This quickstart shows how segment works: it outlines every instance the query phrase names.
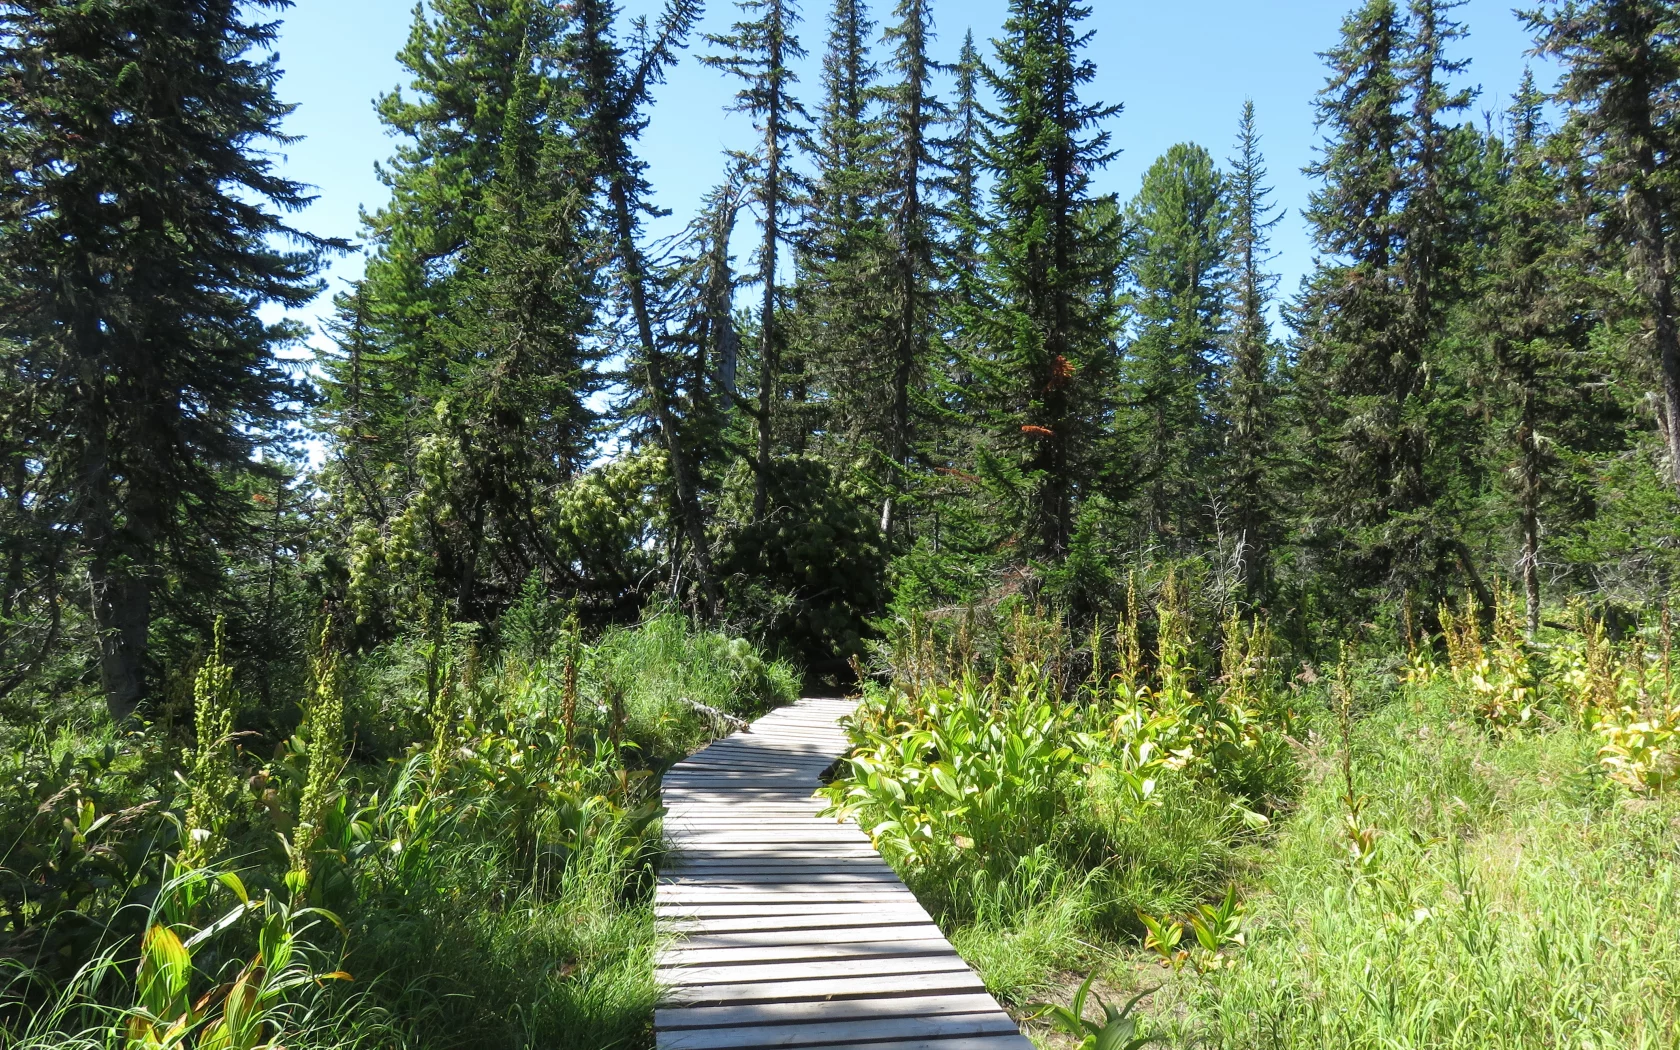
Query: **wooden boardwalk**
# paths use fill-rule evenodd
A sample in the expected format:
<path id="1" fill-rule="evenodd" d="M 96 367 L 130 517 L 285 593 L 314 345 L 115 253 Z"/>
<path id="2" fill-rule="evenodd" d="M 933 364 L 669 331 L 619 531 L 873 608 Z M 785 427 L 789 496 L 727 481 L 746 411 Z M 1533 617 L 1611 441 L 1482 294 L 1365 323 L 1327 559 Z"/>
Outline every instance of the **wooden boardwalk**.
<path id="1" fill-rule="evenodd" d="M 673 851 L 657 889 L 656 909 L 670 939 L 658 959 L 658 978 L 667 990 L 656 1020 L 658 1050 L 867 1047 L 871 1050 L 1033 1050 L 857 826 L 816 817 L 825 803 L 811 796 L 821 773 L 849 747 L 836 721 L 854 707 L 849 700 L 807 699 L 762 718 L 749 730 L 714 743 L 668 772 L 664 778 L 665 830 Z"/>

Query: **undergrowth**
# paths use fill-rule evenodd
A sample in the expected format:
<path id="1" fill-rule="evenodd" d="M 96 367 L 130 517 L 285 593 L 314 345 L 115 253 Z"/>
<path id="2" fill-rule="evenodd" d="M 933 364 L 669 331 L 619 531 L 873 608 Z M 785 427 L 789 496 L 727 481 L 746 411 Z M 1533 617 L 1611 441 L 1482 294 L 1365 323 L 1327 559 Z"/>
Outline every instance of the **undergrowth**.
<path id="1" fill-rule="evenodd" d="M 883 663 L 890 671 L 854 719 L 851 769 L 828 790 L 837 810 L 856 814 L 987 983 L 1040 1040 L 1157 1039 L 1168 1045 L 1231 1048 L 1669 1048 L 1680 1044 L 1680 707 L 1667 612 L 1613 638 L 1602 616 L 1577 605 L 1530 639 L 1509 595 L 1486 617 L 1442 607 L 1439 632 L 1401 655 L 1350 642 L 1328 666 L 1281 664 L 1263 622 L 1199 614 L 1170 577 L 1110 630 L 1073 640 L 1055 617 L 1030 612 L 903 620 Z M 1091 1014 L 1087 999 L 1114 1007 L 1142 995 L 1137 1009 Z"/>
<path id="2" fill-rule="evenodd" d="M 99 719 L 66 718 L 70 703 L 0 726 L 11 746 L 0 760 L 0 1045 L 32 1050 L 63 1046 L 107 1050 L 234 1050 L 378 1047 L 623 1047 L 648 1043 L 654 1001 L 652 871 L 659 849 L 657 773 L 740 718 L 795 698 L 797 674 L 737 639 L 692 629 L 683 617 L 665 614 L 585 643 L 573 623 L 535 606 L 509 616 L 495 640 L 464 624 L 350 659 L 323 630 L 293 732 L 270 736 L 238 726 L 275 724 L 274 713 L 246 711 L 218 645 L 197 670 L 190 727 L 157 722 L 121 732 Z"/>

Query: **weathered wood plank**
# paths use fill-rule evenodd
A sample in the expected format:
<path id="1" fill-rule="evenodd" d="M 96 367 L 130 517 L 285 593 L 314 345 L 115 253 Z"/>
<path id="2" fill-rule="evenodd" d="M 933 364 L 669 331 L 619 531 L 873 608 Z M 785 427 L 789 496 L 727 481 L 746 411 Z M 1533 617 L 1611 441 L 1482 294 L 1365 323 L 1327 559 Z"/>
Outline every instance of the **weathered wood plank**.
<path id="1" fill-rule="evenodd" d="M 667 989 L 655 1020 L 658 1050 L 837 1050 L 863 1045 L 869 1050 L 1031 1050 L 1026 1041 L 856 825 L 819 815 L 830 803 L 813 794 L 826 770 L 850 747 L 838 723 L 855 705 L 845 700 L 802 700 L 699 752 L 664 774 L 664 835 L 670 848 L 657 885 L 655 911 L 661 930 L 671 937 L 655 957 L 656 977 Z"/>
<path id="2" fill-rule="evenodd" d="M 764 930 L 789 931 L 806 931 L 846 927 L 873 927 L 932 923 L 925 911 L 919 907 L 877 907 L 868 912 L 838 912 L 804 909 L 799 914 L 779 915 L 749 915 L 745 916 L 677 918 L 661 917 L 661 923 L 674 933 L 685 937 L 722 932 Z"/>
<path id="3" fill-rule="evenodd" d="M 933 923 L 906 923 L 898 925 L 824 927 L 800 929 L 791 932 L 785 929 L 725 931 L 703 930 L 695 932 L 686 930 L 663 950 L 668 953 L 732 947 L 772 946 L 776 947 L 842 944 L 884 944 L 912 941 L 937 941 L 943 936 Z"/>
<path id="4" fill-rule="evenodd" d="M 965 966 L 939 972 L 894 974 L 879 976 L 847 976 L 731 984 L 694 984 L 671 987 L 665 996 L 668 1008 L 759 1003 L 796 1003 L 809 1001 L 825 1006 L 856 997 L 882 997 L 915 994 L 956 994 L 983 991 L 985 986 L 972 971 Z"/>
<path id="5" fill-rule="evenodd" d="M 848 977 L 878 977 L 896 975 L 947 972 L 972 973 L 965 962 L 952 951 L 936 955 L 888 957 L 869 959 L 847 959 L 749 964 L 670 967 L 656 966 L 656 978 L 664 985 L 691 986 Z"/>
<path id="6" fill-rule="evenodd" d="M 663 1028 L 706 1028 L 739 1027 L 797 1022 L 906 1017 L 931 1017 L 983 1013 L 997 1008 L 995 1002 L 986 994 L 954 993 L 829 1001 L 788 1001 L 706 1007 L 667 1008 L 657 1010 L 655 1024 Z"/>
<path id="7" fill-rule="evenodd" d="M 670 1030 L 661 1032 L 660 1045 L 675 1050 L 727 1050 L 731 1048 L 820 1046 L 826 1044 L 852 1044 L 887 1039 L 941 1039 L 959 1036 L 1019 1035 L 1014 1022 L 994 1005 L 990 1011 L 959 1016 L 866 1018 L 768 1026 Z"/>
<path id="8" fill-rule="evenodd" d="M 848 960 L 951 953 L 952 949 L 935 928 L 932 936 L 917 940 L 848 942 L 833 944 L 806 943 L 750 945 L 738 947 L 686 948 L 679 942 L 660 950 L 657 965 L 663 967 L 698 966 L 744 963 L 762 963 L 779 961 L 806 962 L 821 960 Z"/>

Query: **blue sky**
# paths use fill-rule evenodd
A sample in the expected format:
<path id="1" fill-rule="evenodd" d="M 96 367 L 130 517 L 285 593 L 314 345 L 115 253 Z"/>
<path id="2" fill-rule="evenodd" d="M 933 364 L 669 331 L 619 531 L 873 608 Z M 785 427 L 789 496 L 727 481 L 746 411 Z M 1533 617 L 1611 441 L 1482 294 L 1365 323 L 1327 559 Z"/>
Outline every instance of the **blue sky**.
<path id="1" fill-rule="evenodd" d="M 1333 44 L 1350 0 L 1179 0 L 1165 4 L 1091 0 L 1092 55 L 1099 71 L 1087 97 L 1126 106 L 1109 126 L 1122 155 L 1099 177 L 1098 190 L 1132 196 L 1149 164 L 1175 142 L 1199 142 L 1221 159 L 1229 156 L 1239 111 L 1246 97 L 1255 100 L 1277 204 L 1287 213 L 1274 234 L 1275 266 L 1288 292 L 1312 263 L 1312 248 L 1300 215 L 1312 184 L 1301 172 L 1319 140 L 1313 125 L 1312 101 L 1324 78 L 1318 53 Z M 303 140 L 283 148 L 285 174 L 314 186 L 320 198 L 297 221 L 305 228 L 323 235 L 357 237 L 359 208 L 378 206 L 385 195 L 373 167 L 393 150 L 371 107 L 376 96 L 405 82 L 394 57 L 413 17 L 413 0 L 300 0 L 285 16 L 279 47 L 283 98 L 298 106 L 286 129 Z M 694 60 L 707 46 L 699 38 L 661 90 L 643 146 L 659 204 L 675 214 L 653 233 L 674 232 L 720 175 L 724 149 L 749 146 L 754 134 L 746 117 L 724 112 L 735 84 Z M 1458 51 L 1472 63 L 1463 80 L 1482 89 L 1474 112 L 1502 111 L 1527 62 L 1528 35 L 1506 0 L 1472 0 L 1458 13 L 1471 32 Z M 1007 0 L 936 0 L 937 56 L 952 60 L 969 28 L 987 54 L 1005 19 Z M 806 0 L 801 39 L 811 54 L 801 72 L 801 96 L 815 102 L 828 2 Z M 733 3 L 711 0 L 703 30 L 723 31 L 737 15 Z M 335 288 L 360 273 L 360 257 L 339 259 L 329 274 Z M 627 0 L 629 15 L 658 8 L 653 0 Z M 889 14 L 893 0 L 874 0 L 877 21 Z M 310 321 L 327 310 L 325 296 L 304 317 Z"/>

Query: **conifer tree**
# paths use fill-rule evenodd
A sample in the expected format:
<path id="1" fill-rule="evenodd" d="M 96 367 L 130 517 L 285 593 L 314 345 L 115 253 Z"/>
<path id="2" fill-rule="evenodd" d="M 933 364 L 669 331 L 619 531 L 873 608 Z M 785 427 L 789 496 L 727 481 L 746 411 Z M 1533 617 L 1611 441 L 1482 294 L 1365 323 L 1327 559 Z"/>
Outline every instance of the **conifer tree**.
<path id="1" fill-rule="evenodd" d="M 1403 505 L 1392 481 L 1402 473 L 1401 425 L 1414 375 L 1396 373 L 1396 363 L 1406 361 L 1399 212 L 1404 200 L 1404 91 L 1399 65 L 1404 56 L 1404 26 L 1393 0 L 1368 0 L 1344 21 L 1339 44 L 1325 54 L 1330 77 L 1317 102 L 1318 123 L 1326 138 L 1321 158 L 1307 172 L 1323 181 L 1312 194 L 1306 217 L 1323 260 L 1304 290 L 1296 323 L 1302 327 L 1298 378 L 1308 451 L 1302 485 L 1309 484 L 1317 500 L 1301 520 L 1305 541 L 1340 559 L 1331 571 L 1345 581 L 1367 586 L 1387 578 L 1396 554 L 1382 542 L 1381 527 Z"/>
<path id="2" fill-rule="evenodd" d="M 981 243 L 983 158 L 981 152 L 985 113 L 980 97 L 984 74 L 984 63 L 970 30 L 965 36 L 957 62 L 952 69 L 954 79 L 952 101 L 946 123 L 948 134 L 939 141 L 946 175 L 941 186 L 948 197 L 947 216 L 949 235 L 948 269 L 960 284 L 964 278 L 979 269 Z"/>
<path id="3" fill-rule="evenodd" d="M 476 621 L 512 602 L 532 570 L 551 580 L 569 582 L 570 568 L 531 508 L 586 467 L 594 445 L 594 414 L 586 402 L 600 383 L 595 371 L 600 353 L 586 340 L 600 297 L 592 255 L 594 235 L 585 206 L 590 190 L 590 159 L 575 137 L 541 120 L 541 111 L 575 109 L 569 84 L 563 79 L 540 80 L 529 57 L 524 55 L 505 114 L 496 175 L 485 195 L 482 216 L 462 254 L 463 267 L 455 283 L 460 298 L 436 333 L 436 346 L 460 368 L 460 380 L 452 385 L 450 423 L 463 454 L 453 482 L 466 534 L 460 537 L 455 602 L 459 618 Z M 493 580 L 484 580 L 472 552 L 482 550 L 484 563 L 495 567 Z"/>
<path id="4" fill-rule="evenodd" d="M 1218 476 L 1217 458 L 1222 438 L 1218 387 L 1223 371 L 1228 308 L 1230 215 L 1226 184 L 1210 154 L 1199 145 L 1175 145 L 1146 172 L 1140 192 L 1128 208 L 1130 292 L 1138 334 L 1126 353 L 1125 388 L 1136 444 L 1133 472 L 1142 486 L 1140 516 L 1146 544 L 1176 546 L 1188 552 L 1207 535 L 1208 506 L 1221 494 L 1209 484 Z"/>
<path id="5" fill-rule="evenodd" d="M 1593 0 L 1552 4 L 1524 13 L 1541 54 L 1559 59 L 1566 69 L 1556 96 L 1570 114 L 1563 133 L 1576 143 L 1588 166 L 1587 191 L 1604 231 L 1624 257 L 1649 333 L 1650 354 L 1661 386 L 1661 423 L 1672 482 L 1680 488 L 1680 308 L 1676 300 L 1675 226 L 1680 217 L 1680 200 L 1673 188 L 1680 161 L 1680 109 L 1674 100 L 1680 81 L 1680 13 L 1669 0 Z"/>
<path id="6" fill-rule="evenodd" d="M 386 207 L 366 218 L 373 250 L 364 279 L 339 302 L 339 348 L 323 362 L 327 380 L 321 422 L 358 445 L 327 476 L 351 514 L 359 558 L 387 546 L 428 565 L 428 616 L 483 620 L 512 600 L 532 570 L 555 582 L 578 582 L 533 508 L 587 464 L 594 441 L 590 394 L 599 387 L 597 346 L 585 339 L 600 297 L 589 198 L 595 165 L 578 133 L 579 86 L 561 67 L 562 11 L 544 0 L 496 0 L 488 4 L 438 0 L 418 16 L 400 60 L 415 74 L 410 93 L 395 92 L 379 100 L 380 116 L 401 138 L 385 177 L 393 195 Z"/>
<path id="7" fill-rule="evenodd" d="M 1236 156 L 1229 161 L 1230 228 L 1233 283 L 1229 299 L 1228 370 L 1224 400 L 1228 423 L 1229 497 L 1236 526 L 1236 567 L 1238 580 L 1252 601 L 1261 598 L 1268 589 L 1270 554 L 1275 541 L 1273 509 L 1268 481 L 1276 440 L 1276 353 L 1268 315 L 1277 278 L 1267 271 L 1269 233 L 1284 217 L 1274 213 L 1253 102 L 1245 101 L 1239 125 Z"/>
<path id="8" fill-rule="evenodd" d="M 645 165 L 634 153 L 634 142 L 647 123 L 642 111 L 667 67 L 672 64 L 702 10 L 701 0 L 668 0 L 654 32 L 639 31 L 636 54 L 627 56 L 611 38 L 618 7 L 610 0 L 581 0 L 576 5 L 578 63 L 586 101 L 586 131 L 607 197 L 608 222 L 641 357 L 644 392 L 669 462 L 681 525 L 694 561 L 696 580 L 710 616 L 718 612 L 718 599 L 699 488 L 699 474 L 675 410 L 672 370 L 667 366 L 660 333 L 654 332 L 655 304 L 650 301 L 649 274 L 638 241 L 642 216 L 647 212 Z"/>
<path id="9" fill-rule="evenodd" d="M 735 23 L 730 33 L 708 35 L 708 41 L 725 52 L 703 58 L 704 63 L 734 74 L 745 83 L 735 97 L 734 110 L 751 115 L 762 138 L 753 159 L 752 186 L 763 233 L 757 259 L 762 295 L 759 319 L 754 516 L 762 519 L 768 507 L 774 427 L 782 372 L 783 333 L 781 319 L 778 268 L 781 247 L 788 236 L 787 220 L 801 182 L 789 165 L 791 152 L 806 141 L 805 110 L 791 91 L 798 80 L 790 64 L 805 56 L 794 31 L 800 16 L 794 0 L 738 0 L 737 7 L 752 18 Z"/>
<path id="10" fill-rule="evenodd" d="M 392 426 L 394 433 L 378 435 L 388 461 L 402 459 L 408 452 L 392 445 L 404 436 L 392 422 L 403 417 L 416 399 L 428 400 L 453 379 L 448 361 L 429 340 L 434 324 L 450 319 L 449 304 L 459 299 L 450 285 L 460 275 L 462 253 L 479 228 L 486 195 L 499 170 L 508 106 L 520 76 L 534 73 L 543 80 L 552 74 L 554 14 L 543 0 L 428 0 L 428 9 L 417 8 L 408 40 L 397 59 L 411 77 L 409 88 L 384 95 L 375 104 L 381 121 L 399 141 L 392 159 L 378 170 L 391 195 L 388 204 L 364 217 L 369 248 L 361 322 L 387 360 L 366 362 L 382 373 L 375 385 L 390 387 L 391 419 L 371 418 L 370 432 Z"/>
<path id="11" fill-rule="evenodd" d="M 1461 528 L 1479 485 L 1480 461 L 1468 452 L 1481 444 L 1473 414 L 1465 409 L 1467 367 L 1450 338 L 1450 318 L 1462 305 L 1461 275 L 1473 249 L 1468 211 L 1476 200 L 1473 184 L 1481 143 L 1472 130 L 1446 122 L 1468 104 L 1468 94 L 1450 88 L 1450 78 L 1463 68 L 1445 50 L 1462 33 L 1449 17 L 1454 4 L 1414 0 L 1408 22 L 1392 0 L 1370 0 L 1344 22 L 1342 43 L 1328 54 L 1331 77 L 1319 100 L 1320 122 L 1329 132 L 1323 160 L 1311 170 L 1324 180 L 1307 214 L 1325 260 L 1304 297 L 1300 403 L 1320 417 L 1308 425 L 1318 442 L 1314 468 L 1322 501 L 1309 520 L 1309 533 L 1338 550 L 1338 572 L 1357 589 L 1376 587 L 1419 608 L 1434 609 L 1457 578 L 1469 587 L 1486 616 L 1494 599 Z"/>
<path id="12" fill-rule="evenodd" d="M 112 717 L 125 720 L 146 697 L 151 624 L 168 575 L 188 594 L 203 598 L 222 585 L 217 545 L 237 546 L 254 531 L 247 480 L 271 472 L 254 462 L 256 452 L 278 448 L 295 406 L 308 396 L 275 356 L 296 332 L 260 319 L 262 306 L 300 307 L 319 291 L 314 276 L 327 243 L 297 232 L 279 217 L 307 204 L 304 187 L 276 175 L 266 143 L 285 142 L 279 126 L 290 109 L 276 98 L 275 24 L 257 19 L 285 5 L 263 0 L 117 0 L 93 5 L 62 0 L 8 0 L 0 5 L 0 146 L 6 174 L 0 182 L 0 347 L 9 390 L 27 405 L 28 426 L 5 437 L 22 446 L 28 487 L 86 563 L 103 692 Z"/>
<path id="13" fill-rule="evenodd" d="M 927 53 L 932 36 L 932 15 L 929 0 L 901 0 L 894 12 L 897 21 L 886 29 L 885 39 L 893 49 L 888 64 L 896 79 L 885 95 L 888 142 L 885 205 L 888 212 L 892 260 L 886 276 L 886 301 L 892 312 L 886 342 L 891 349 L 890 413 L 886 429 L 886 447 L 891 471 L 880 517 L 881 532 L 891 539 L 895 519 L 894 494 L 904 490 L 910 469 L 914 434 L 912 408 L 929 362 L 929 345 L 936 311 L 934 293 L 937 280 L 937 214 L 931 197 L 938 183 L 932 132 L 944 116 L 943 107 L 931 91 L 931 76 L 935 68 Z"/>
<path id="14" fill-rule="evenodd" d="M 1571 460 L 1607 445 L 1605 438 L 1626 425 L 1587 349 L 1593 317 L 1577 305 L 1588 297 L 1583 283 L 1582 250 L 1568 220 L 1568 195 L 1563 177 L 1547 162 L 1543 111 L 1545 100 L 1528 71 L 1508 113 L 1509 145 L 1502 151 L 1500 184 L 1489 206 L 1487 279 L 1478 296 L 1477 325 L 1488 349 L 1489 410 L 1495 422 L 1488 435 L 1489 456 L 1503 474 L 1516 521 L 1518 539 L 1517 570 L 1522 582 L 1530 637 L 1539 631 L 1542 602 L 1542 516 L 1551 513 L 1553 526 L 1569 526 L 1584 500 L 1571 478 Z"/>
<path id="15" fill-rule="evenodd" d="M 1024 496 L 1010 512 L 1026 554 L 1058 558 L 1069 549 L 1077 500 L 1095 472 L 1093 439 L 1101 418 L 1100 399 L 1111 365 L 1113 282 L 1120 241 L 1118 209 L 1090 191 L 1092 176 L 1114 156 L 1104 124 L 1121 107 L 1083 102 L 1079 90 L 1095 77 L 1095 65 L 1083 55 L 1092 34 L 1079 28 L 1090 9 L 1067 0 L 1012 0 L 994 67 L 983 72 L 1001 105 L 983 136 L 985 165 L 995 176 L 985 230 L 986 299 L 969 319 L 999 382 L 991 393 L 996 445 L 992 451 L 1006 489 Z"/>
<path id="16" fill-rule="evenodd" d="M 829 37 L 822 65 L 822 97 L 810 142 L 814 172 L 799 239 L 797 300 L 800 371 L 821 388 L 821 418 L 807 418 L 802 425 L 813 431 L 825 432 L 849 450 L 880 454 L 888 382 L 882 368 L 888 318 L 879 284 L 888 250 L 882 200 L 885 129 L 874 113 L 881 96 L 877 69 L 868 49 L 874 26 L 862 0 L 835 0 L 829 19 Z"/>

